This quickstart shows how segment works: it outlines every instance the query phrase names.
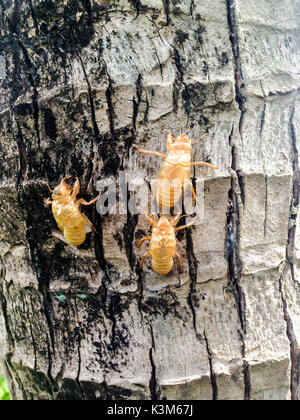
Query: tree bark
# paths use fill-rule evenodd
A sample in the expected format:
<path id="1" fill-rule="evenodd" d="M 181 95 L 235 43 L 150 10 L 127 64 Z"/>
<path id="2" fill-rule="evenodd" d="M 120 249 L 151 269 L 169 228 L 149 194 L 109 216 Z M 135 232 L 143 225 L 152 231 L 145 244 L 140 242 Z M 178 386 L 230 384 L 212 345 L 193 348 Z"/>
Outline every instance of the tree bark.
<path id="1" fill-rule="evenodd" d="M 299 91 L 300 87 L 299 32 L 300 5 L 298 0 L 198 0 L 64 0 L 0 0 L 0 178 L 0 354 L 13 399 L 299 399 L 300 329 L 300 272 L 299 163 L 298 158 L 300 123 Z M 176 266 L 168 276 L 157 276 L 147 264 L 141 274 L 138 268 L 143 251 L 137 249 L 138 240 L 150 231 L 143 216 L 123 215 L 100 216 L 95 209 L 83 209 L 101 235 L 89 234 L 86 243 L 78 249 L 69 246 L 62 240 L 50 210 L 43 205 L 49 194 L 47 182 L 53 187 L 67 174 L 81 179 L 83 198 L 90 199 L 96 195 L 96 181 L 105 178 L 117 181 L 120 170 L 139 174 L 148 181 L 156 177 L 161 163 L 159 158 L 138 154 L 133 145 L 165 153 L 165 129 L 196 138 L 205 133 L 205 139 L 194 145 L 194 160 L 205 160 L 217 165 L 221 170 L 195 169 L 205 180 L 205 223 L 178 235 L 179 251 L 183 259 L 183 273 L 179 275 Z"/>

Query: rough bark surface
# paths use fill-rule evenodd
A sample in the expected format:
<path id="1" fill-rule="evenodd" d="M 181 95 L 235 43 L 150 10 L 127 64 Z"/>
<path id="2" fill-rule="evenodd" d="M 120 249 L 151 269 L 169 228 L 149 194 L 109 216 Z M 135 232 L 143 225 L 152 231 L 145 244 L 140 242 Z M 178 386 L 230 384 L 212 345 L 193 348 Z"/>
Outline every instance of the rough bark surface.
<path id="1" fill-rule="evenodd" d="M 298 0 L 137 0 L 27 0 L 0 0 L 0 353 L 13 397 L 21 399 L 299 399 L 300 329 L 300 217 L 298 213 L 299 196 L 300 82 L 300 5 Z M 165 129 L 187 133 L 195 138 L 206 132 L 205 140 L 194 145 L 194 159 L 210 161 L 221 168 L 218 172 L 196 169 L 205 179 L 205 223 L 177 236 L 185 270 L 179 276 L 176 267 L 169 276 L 159 277 L 148 266 L 141 275 L 138 266 L 143 250 L 137 250 L 137 241 L 149 231 L 143 216 L 99 216 L 94 209 L 84 210 L 100 233 L 100 237 L 90 234 L 85 245 L 76 250 L 63 242 L 50 211 L 43 205 L 49 194 L 46 182 L 54 186 L 66 175 L 80 176 L 84 198 L 95 196 L 96 181 L 103 178 L 117 179 L 120 169 L 139 173 L 149 181 L 156 176 L 161 161 L 156 157 L 138 155 L 133 145 L 164 152 Z"/>

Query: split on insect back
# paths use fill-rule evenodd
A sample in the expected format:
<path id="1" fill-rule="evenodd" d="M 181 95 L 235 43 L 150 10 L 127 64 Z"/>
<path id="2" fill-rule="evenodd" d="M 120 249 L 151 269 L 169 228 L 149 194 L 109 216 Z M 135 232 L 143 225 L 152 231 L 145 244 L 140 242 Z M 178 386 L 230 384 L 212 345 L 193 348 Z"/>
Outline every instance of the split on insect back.
<path id="1" fill-rule="evenodd" d="M 52 193 L 52 202 L 50 198 L 44 203 L 47 205 L 52 205 L 52 211 L 59 228 L 63 233 L 67 243 L 74 246 L 78 246 L 84 243 L 86 238 L 86 234 L 92 230 L 97 233 L 93 225 L 90 221 L 80 210 L 80 205 L 84 205 L 88 206 L 91 205 L 97 201 L 99 197 L 96 198 L 89 202 L 82 199 L 77 200 L 77 196 L 80 191 L 80 183 L 78 178 L 76 178 L 76 182 L 72 188 L 66 181 L 72 177 L 65 177 L 58 186 L 55 187 L 53 191 L 48 187 Z"/>

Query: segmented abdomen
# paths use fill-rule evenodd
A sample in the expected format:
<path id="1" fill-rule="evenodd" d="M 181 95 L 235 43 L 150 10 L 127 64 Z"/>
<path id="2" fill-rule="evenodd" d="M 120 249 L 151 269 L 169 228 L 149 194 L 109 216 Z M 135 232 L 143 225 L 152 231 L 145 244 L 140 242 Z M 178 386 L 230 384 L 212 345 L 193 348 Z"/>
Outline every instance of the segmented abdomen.
<path id="1" fill-rule="evenodd" d="M 165 258 L 152 258 L 152 267 L 155 272 L 161 275 L 165 275 L 169 273 L 172 269 L 174 263 L 173 261 L 173 257 L 167 257 Z"/>
<path id="2" fill-rule="evenodd" d="M 178 165 L 172 166 L 167 162 L 166 162 L 161 169 L 155 187 L 156 189 L 155 198 L 157 202 L 160 209 L 164 209 L 168 210 L 174 207 L 178 202 L 182 194 L 183 188 L 185 185 L 186 180 L 190 179 L 190 166 L 182 166 Z"/>
<path id="3" fill-rule="evenodd" d="M 86 232 L 84 228 L 84 225 L 81 225 L 77 226 L 69 227 L 64 227 L 64 236 L 68 244 L 75 246 L 80 246 L 85 241 L 86 237 Z"/>
<path id="4" fill-rule="evenodd" d="M 182 185 L 171 186 L 171 184 L 162 180 L 158 180 L 158 183 L 156 196 L 156 200 L 160 209 L 165 209 L 167 210 L 174 207 L 175 205 L 179 200 L 181 196 L 182 192 Z"/>
<path id="5" fill-rule="evenodd" d="M 86 232 L 85 225 L 83 217 L 78 209 L 73 205 L 64 205 L 53 202 L 52 208 L 53 214 L 58 225 L 58 226 L 63 232 L 67 243 L 74 246 L 80 246 L 85 241 L 86 237 Z"/>

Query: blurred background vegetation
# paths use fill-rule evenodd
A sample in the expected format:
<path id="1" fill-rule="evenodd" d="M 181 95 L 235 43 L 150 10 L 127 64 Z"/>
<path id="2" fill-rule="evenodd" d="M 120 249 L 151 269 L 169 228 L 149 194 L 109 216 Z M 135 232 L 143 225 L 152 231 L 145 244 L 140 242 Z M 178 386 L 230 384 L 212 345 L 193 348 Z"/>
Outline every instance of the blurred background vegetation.
<path id="1" fill-rule="evenodd" d="M 5 381 L 5 379 L 1 371 L 1 366 L 0 368 L 0 400 L 8 400 L 10 399 L 10 395 L 9 390 Z"/>

